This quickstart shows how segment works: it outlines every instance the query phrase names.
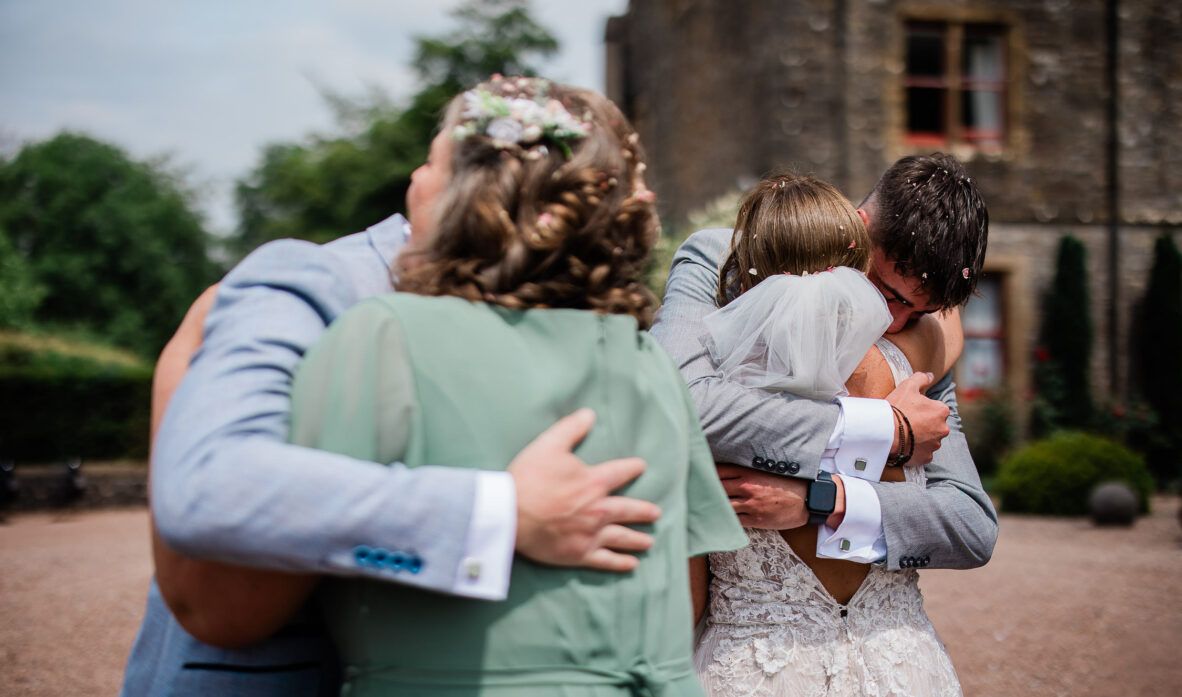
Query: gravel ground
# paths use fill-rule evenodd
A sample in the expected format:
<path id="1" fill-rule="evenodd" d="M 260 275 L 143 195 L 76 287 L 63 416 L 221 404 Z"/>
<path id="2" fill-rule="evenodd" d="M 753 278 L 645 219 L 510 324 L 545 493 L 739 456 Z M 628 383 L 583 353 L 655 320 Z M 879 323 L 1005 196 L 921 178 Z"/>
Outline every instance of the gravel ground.
<path id="1" fill-rule="evenodd" d="M 1178 497 L 1157 498 L 1152 515 L 1128 529 L 1097 529 L 1083 520 L 1003 516 L 1000 540 L 990 565 L 974 571 L 927 570 L 920 574 L 929 612 L 949 650 L 968 696 L 1174 696 L 1182 693 L 1182 533 L 1178 523 Z M 19 515 L 0 527 L 0 695 L 15 697 L 58 697 L 64 695 L 115 695 L 140 617 L 151 571 L 145 509 Z"/>

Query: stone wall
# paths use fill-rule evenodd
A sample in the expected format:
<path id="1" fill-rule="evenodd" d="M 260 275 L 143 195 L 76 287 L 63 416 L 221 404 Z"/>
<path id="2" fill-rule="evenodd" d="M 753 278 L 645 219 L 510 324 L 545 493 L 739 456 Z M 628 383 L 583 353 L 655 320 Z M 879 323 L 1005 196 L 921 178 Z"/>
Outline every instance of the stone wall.
<path id="1" fill-rule="evenodd" d="M 809 0 L 773 4 L 762 0 L 633 0 L 627 15 L 613 20 L 609 34 L 609 93 L 632 118 L 650 155 L 650 176 L 666 219 L 675 225 L 704 202 L 781 167 L 814 173 L 835 183 L 853 199 L 860 200 L 883 169 L 902 155 L 927 149 L 905 146 L 901 137 L 904 21 L 918 19 L 1001 23 L 1009 28 L 1007 142 L 1000 152 L 953 149 L 981 184 L 995 221 L 1082 224 L 1108 222 L 1106 161 L 1108 132 L 1106 0 L 1013 0 L 928 2 Z M 1182 225 L 1182 92 L 1182 4 L 1167 0 L 1124 0 L 1119 3 L 1119 196 L 1122 222 Z"/>
<path id="2" fill-rule="evenodd" d="M 1029 383 L 1028 359 L 1037 339 L 1040 299 L 1053 277 L 1056 245 L 1064 233 L 1074 234 L 1087 244 L 1095 337 L 1093 360 L 1096 395 L 1120 400 L 1128 388 L 1131 309 L 1143 292 L 1155 236 L 1163 230 L 1182 238 L 1182 4 L 1171 0 L 1119 0 L 1118 108 L 1118 280 L 1113 287 L 1109 266 L 1108 85 L 1107 0 L 865 0 L 806 0 L 772 3 L 765 0 L 632 0 L 627 15 L 611 20 L 608 35 L 608 92 L 633 120 L 649 153 L 649 186 L 656 191 L 666 226 L 680 230 L 692 211 L 777 169 L 789 168 L 826 178 L 859 202 L 888 164 L 904 154 L 930 151 L 905 145 L 902 129 L 905 21 L 928 20 L 998 23 L 1008 28 L 1006 142 L 993 153 L 964 147 L 949 148 L 968 168 L 989 204 L 992 223 L 988 267 L 1009 273 L 1006 314 L 1015 339 L 1009 348 L 1010 386 L 1022 392 Z M 1116 341 L 1110 341 L 1108 299 L 1114 287 L 1117 294 Z M 1111 353 L 1116 352 L 1116 383 L 1110 381 Z"/>

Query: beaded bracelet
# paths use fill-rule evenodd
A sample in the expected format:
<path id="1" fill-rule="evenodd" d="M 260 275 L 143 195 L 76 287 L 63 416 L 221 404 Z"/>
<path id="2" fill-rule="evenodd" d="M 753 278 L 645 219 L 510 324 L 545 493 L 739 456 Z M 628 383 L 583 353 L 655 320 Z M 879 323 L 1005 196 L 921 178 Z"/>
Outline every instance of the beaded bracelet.
<path id="1" fill-rule="evenodd" d="M 910 460 L 914 453 L 915 441 L 913 429 L 906 415 L 898 408 L 893 405 L 891 405 L 893 411 L 896 417 L 896 423 L 899 429 L 900 450 L 899 454 L 889 459 L 887 464 L 891 466 L 903 466 Z M 904 454 L 904 448 L 907 448 Z M 903 432 L 905 427 L 906 433 Z"/>

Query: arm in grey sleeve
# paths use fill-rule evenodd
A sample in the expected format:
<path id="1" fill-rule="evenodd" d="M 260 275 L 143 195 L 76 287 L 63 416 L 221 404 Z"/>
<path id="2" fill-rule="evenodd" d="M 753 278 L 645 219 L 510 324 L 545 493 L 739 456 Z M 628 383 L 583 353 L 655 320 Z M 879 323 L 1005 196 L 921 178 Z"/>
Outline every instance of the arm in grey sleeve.
<path id="1" fill-rule="evenodd" d="M 983 489 L 961 428 L 953 382 L 948 374 L 929 389 L 928 396 L 946 402 L 951 411 L 948 421 L 951 432 L 926 468 L 928 481 L 926 489 L 903 483 L 871 483 L 879 497 L 887 549 L 887 566 L 891 569 L 903 568 L 902 561 L 919 559 L 921 567 L 962 569 L 982 566 L 989 560 L 998 534 L 997 514 L 990 499 Z"/>
<path id="2" fill-rule="evenodd" d="M 151 502 L 157 530 L 168 546 L 187 556 L 295 571 L 364 576 L 449 591 L 455 582 L 476 495 L 476 470 L 426 467 L 409 470 L 398 464 L 390 467 L 288 444 L 291 380 L 306 349 L 320 337 L 329 321 L 360 299 L 349 277 L 364 270 L 324 247 L 296 241 L 281 241 L 259 248 L 224 279 L 206 322 L 203 344 L 170 402 L 152 449 Z M 359 547 L 416 554 L 423 563 L 416 573 L 367 563 Z M 419 501 L 445 501 L 426 510 Z"/>
<path id="3" fill-rule="evenodd" d="M 750 466 L 756 458 L 783 464 L 779 473 L 810 479 L 816 476 L 821 458 L 840 413 L 839 404 L 814 401 L 792 395 L 745 387 L 725 380 L 717 373 L 700 339 L 704 332 L 703 317 L 718 308 L 715 299 L 720 261 L 729 246 L 731 230 L 712 229 L 697 232 L 690 236 L 675 254 L 668 279 L 663 304 L 651 332 L 674 361 L 685 379 L 700 416 L 702 427 L 716 460 Z"/>

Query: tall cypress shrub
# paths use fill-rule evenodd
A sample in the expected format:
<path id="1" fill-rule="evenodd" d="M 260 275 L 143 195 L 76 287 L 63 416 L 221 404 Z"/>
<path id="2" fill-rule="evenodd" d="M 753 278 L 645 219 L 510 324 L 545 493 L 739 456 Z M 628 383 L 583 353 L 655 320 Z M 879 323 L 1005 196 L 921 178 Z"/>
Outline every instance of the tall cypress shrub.
<path id="1" fill-rule="evenodd" d="M 1138 368 L 1139 390 L 1157 417 L 1157 434 L 1145 434 L 1131 445 L 1144 447 L 1149 466 L 1159 484 L 1168 484 L 1182 476 L 1182 258 L 1170 234 L 1163 234 L 1155 242 L 1153 262 L 1146 291 L 1140 307 L 1134 352 Z"/>
<path id="2" fill-rule="evenodd" d="M 1054 281 L 1046 302 L 1042 334 L 1044 348 L 1037 363 L 1036 383 L 1041 403 L 1034 411 L 1032 429 L 1036 435 L 1059 429 L 1089 429 L 1094 423 L 1094 407 L 1090 383 L 1090 364 L 1093 332 L 1087 283 L 1086 248 L 1077 238 L 1067 235 L 1062 238 L 1058 251 Z"/>

